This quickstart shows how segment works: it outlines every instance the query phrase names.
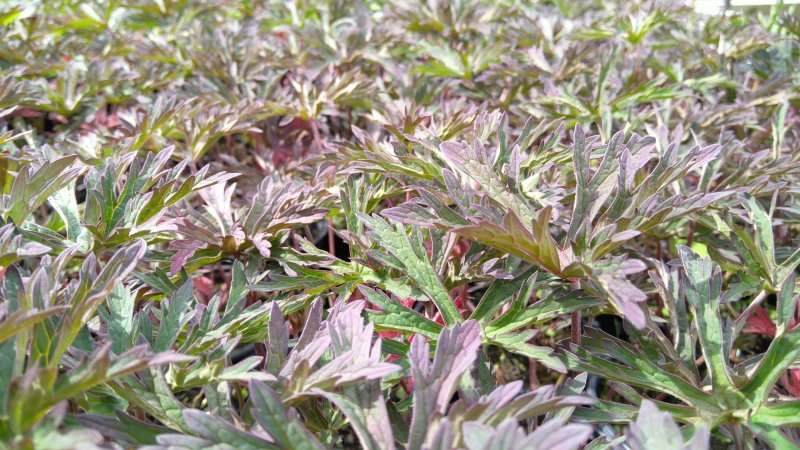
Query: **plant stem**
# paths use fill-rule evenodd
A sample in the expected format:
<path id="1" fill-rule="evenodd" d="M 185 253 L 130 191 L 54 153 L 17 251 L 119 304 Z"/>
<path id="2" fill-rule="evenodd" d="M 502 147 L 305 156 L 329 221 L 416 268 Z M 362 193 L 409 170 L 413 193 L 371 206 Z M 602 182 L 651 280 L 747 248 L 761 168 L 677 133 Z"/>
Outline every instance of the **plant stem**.
<path id="1" fill-rule="evenodd" d="M 327 222 L 328 228 L 327 232 L 328 244 L 328 250 L 331 255 L 335 255 L 335 242 L 333 224 L 332 219 L 328 218 Z"/>
<path id="2" fill-rule="evenodd" d="M 734 324 L 738 325 L 745 321 L 749 316 L 763 301 L 766 298 L 767 292 L 763 289 L 753 300 L 749 306 L 735 319 Z"/>
<path id="3" fill-rule="evenodd" d="M 529 388 L 532 392 L 538 385 L 538 380 L 536 371 L 537 367 L 535 359 L 529 358 L 528 364 L 529 376 Z M 534 289 L 529 300 L 529 305 L 534 305 L 537 301 L 537 294 L 535 289 Z"/>
<path id="4" fill-rule="evenodd" d="M 576 345 L 581 345 L 581 311 L 575 311 L 571 313 L 571 342 Z M 573 292 L 580 289 L 580 280 L 571 280 L 570 283 L 570 287 Z"/>
<path id="5" fill-rule="evenodd" d="M 335 257 L 335 244 L 333 223 L 332 219 L 328 217 L 327 222 L 327 231 L 328 249 L 330 254 Z M 328 304 L 331 309 L 334 305 L 334 296 L 332 292 L 328 294 Z"/>
<path id="6" fill-rule="evenodd" d="M 312 134 L 315 146 L 318 152 L 322 150 L 322 141 L 318 126 L 316 120 L 317 119 L 311 119 L 311 124 Z"/>
<path id="7" fill-rule="evenodd" d="M 689 232 L 687 238 L 686 245 L 687 247 L 691 247 L 693 243 L 694 239 L 695 229 L 696 226 L 694 221 L 693 221 L 689 223 Z"/>
<path id="8" fill-rule="evenodd" d="M 576 345 L 581 345 L 581 311 L 576 311 L 571 313 L 571 342 Z"/>
<path id="9" fill-rule="evenodd" d="M 528 365 L 529 374 L 528 372 L 529 388 L 531 391 L 535 390 L 538 386 L 538 381 L 536 371 L 536 362 L 534 358 L 529 358 Z"/>

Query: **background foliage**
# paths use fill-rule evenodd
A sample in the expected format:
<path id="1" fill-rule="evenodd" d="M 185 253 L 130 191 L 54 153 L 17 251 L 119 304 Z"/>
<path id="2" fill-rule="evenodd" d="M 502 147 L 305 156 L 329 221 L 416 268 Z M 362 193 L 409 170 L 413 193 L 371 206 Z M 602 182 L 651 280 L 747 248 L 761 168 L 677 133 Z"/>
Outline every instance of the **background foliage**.
<path id="1" fill-rule="evenodd" d="M 800 445 L 800 336 L 796 274 L 800 259 L 800 71 L 800 16 L 788 6 L 707 16 L 672 1 L 303 1 L 161 0 L 59 1 L 3 1 L 0 21 L 0 448 L 142 448 L 607 449 L 795 448 Z"/>

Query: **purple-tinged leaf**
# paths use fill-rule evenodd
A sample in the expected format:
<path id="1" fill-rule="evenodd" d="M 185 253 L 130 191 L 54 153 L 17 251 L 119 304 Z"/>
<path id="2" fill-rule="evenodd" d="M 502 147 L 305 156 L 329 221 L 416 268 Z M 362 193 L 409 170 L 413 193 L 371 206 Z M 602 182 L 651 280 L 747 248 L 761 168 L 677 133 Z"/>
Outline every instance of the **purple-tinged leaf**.
<path id="1" fill-rule="evenodd" d="M 480 327 L 478 321 L 469 321 L 462 324 L 457 324 L 451 329 L 444 329 L 439 337 L 433 362 L 429 361 L 429 346 L 422 335 L 417 335 L 412 342 L 409 354 L 411 365 L 411 373 L 414 380 L 414 393 L 413 410 L 409 435 L 408 448 L 416 448 L 425 441 L 429 425 L 436 417 L 444 414 L 461 376 L 470 367 L 477 357 L 477 352 L 481 344 Z"/>
<path id="2" fill-rule="evenodd" d="M 654 402 L 645 399 L 641 405 L 636 422 L 631 424 L 627 433 L 628 442 L 633 450 L 648 450 L 652 449 L 677 450 L 705 450 L 709 448 L 708 433 L 704 427 L 700 427 L 696 432 L 695 438 L 685 445 L 680 429 L 667 412 L 660 411 Z"/>
<path id="3" fill-rule="evenodd" d="M 608 293 L 613 304 L 634 326 L 641 329 L 645 326 L 645 316 L 639 304 L 647 300 L 647 296 L 638 288 L 631 283 L 624 279 L 618 278 L 613 275 L 601 275 L 597 280 Z"/>

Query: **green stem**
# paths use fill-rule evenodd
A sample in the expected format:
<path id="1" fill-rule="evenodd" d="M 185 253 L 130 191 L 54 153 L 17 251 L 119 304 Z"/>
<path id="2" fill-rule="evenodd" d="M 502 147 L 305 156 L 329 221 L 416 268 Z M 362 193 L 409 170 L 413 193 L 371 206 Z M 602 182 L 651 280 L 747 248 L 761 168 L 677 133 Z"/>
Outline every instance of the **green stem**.
<path id="1" fill-rule="evenodd" d="M 576 345 L 581 345 L 581 311 L 575 311 L 571 313 L 571 342 Z M 571 280 L 570 283 L 570 287 L 572 291 L 576 291 L 580 289 L 580 280 Z"/>

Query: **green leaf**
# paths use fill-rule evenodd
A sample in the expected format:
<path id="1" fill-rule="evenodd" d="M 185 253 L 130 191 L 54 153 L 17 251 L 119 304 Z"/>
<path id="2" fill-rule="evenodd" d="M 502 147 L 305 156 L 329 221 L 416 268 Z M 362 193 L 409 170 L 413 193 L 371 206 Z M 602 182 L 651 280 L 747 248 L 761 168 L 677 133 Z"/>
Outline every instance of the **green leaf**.
<path id="1" fill-rule="evenodd" d="M 772 427 L 785 426 L 800 426 L 800 400 L 794 400 L 792 401 L 783 401 L 759 408 L 754 414 L 749 417 L 751 421 L 762 426 L 768 425 Z"/>
<path id="2" fill-rule="evenodd" d="M 779 335 L 774 339 L 760 361 L 749 381 L 741 390 L 753 405 L 763 404 L 781 375 L 800 357 L 800 327 L 795 327 L 794 329 Z"/>
<path id="3" fill-rule="evenodd" d="M 112 344 L 112 351 L 118 355 L 129 349 L 133 345 L 134 329 L 134 314 L 135 298 L 127 287 L 122 284 L 117 284 L 107 298 L 108 315 L 106 319 L 106 324 Z"/>
<path id="4" fill-rule="evenodd" d="M 171 348 L 188 320 L 188 318 L 185 312 L 193 299 L 193 283 L 191 279 L 187 279 L 184 283 L 171 298 L 170 302 L 164 299 L 161 303 L 161 314 L 159 328 L 157 336 L 152 349 L 157 352 L 165 351 Z"/>
<path id="5" fill-rule="evenodd" d="M 586 297 L 580 292 L 572 292 L 563 296 L 552 295 L 539 301 L 527 308 L 521 308 L 528 299 L 523 296 L 519 296 L 520 307 L 511 308 L 502 316 L 485 326 L 484 330 L 487 335 L 501 334 L 529 327 L 533 325 L 566 316 L 575 311 L 599 306 L 603 304 L 602 300 L 592 297 Z"/>
<path id="6" fill-rule="evenodd" d="M 776 271 L 776 280 L 778 285 L 782 284 L 789 276 L 789 275 L 795 271 L 800 264 L 800 247 L 795 252 L 790 255 L 784 262 L 779 265 Z"/>
<path id="7" fill-rule="evenodd" d="M 492 337 L 490 342 L 503 348 L 511 352 L 534 359 L 549 368 L 558 372 L 565 373 L 566 367 L 563 361 L 556 356 L 551 348 L 547 347 L 538 346 L 528 343 L 537 334 L 533 331 L 529 330 L 522 332 L 505 334 Z"/>
<path id="8" fill-rule="evenodd" d="M 420 314 L 413 310 L 404 306 L 398 301 L 387 296 L 382 292 L 374 290 L 364 286 L 359 286 L 358 288 L 368 301 L 379 308 L 381 312 L 366 310 L 367 318 L 379 328 L 410 333 L 417 333 L 432 339 L 436 339 L 440 333 L 442 329 L 441 325 L 426 318 Z"/>
<path id="9" fill-rule="evenodd" d="M 18 310 L 4 317 L 0 321 L 0 343 L 1 343 L 13 337 L 22 331 L 32 328 L 36 324 L 45 320 L 57 314 L 66 310 L 67 308 L 62 306 L 58 306 L 42 310 L 35 309 L 26 311 Z"/>
<path id="10" fill-rule="evenodd" d="M 781 335 L 790 330 L 797 310 L 798 298 L 794 294 L 796 283 L 796 276 L 793 272 L 785 280 L 780 287 L 780 291 L 777 296 L 776 315 L 776 334 Z"/>
<path id="11" fill-rule="evenodd" d="M 81 223 L 81 217 L 75 195 L 75 183 L 73 180 L 65 187 L 52 194 L 48 199 L 49 202 L 59 215 L 66 225 L 67 236 L 70 241 L 77 243 L 81 252 L 85 252 L 89 250 L 91 241 L 91 234 Z"/>
<path id="12" fill-rule="evenodd" d="M 41 205 L 54 193 L 65 187 L 83 172 L 83 168 L 71 166 L 73 162 L 77 159 L 77 155 L 69 155 L 51 162 L 47 161 L 37 168 L 29 163 L 22 168 L 15 179 L 10 192 L 7 209 L 3 212 L 3 216 L 9 219 L 19 226 L 24 222 L 31 213 Z"/>
<path id="13" fill-rule="evenodd" d="M 758 251 L 756 255 L 765 270 L 771 277 L 776 264 L 775 260 L 774 239 L 772 228 L 772 222 L 771 218 L 754 197 L 748 195 L 746 206 L 749 216 L 755 230 L 755 241 Z M 770 281 L 775 282 L 772 278 Z"/>
<path id="14" fill-rule="evenodd" d="M 166 381 L 163 373 L 159 369 L 152 368 L 146 373 L 141 373 L 134 377 L 127 377 L 121 380 L 109 382 L 109 386 L 119 395 L 132 405 L 140 408 L 157 419 L 161 423 L 173 429 L 187 431 L 191 431 L 183 418 L 184 405 L 176 398 Z"/>
<path id="15" fill-rule="evenodd" d="M 441 313 L 446 325 L 450 326 L 456 323 L 463 322 L 462 318 L 449 294 L 431 265 L 420 242 L 410 239 L 401 224 L 387 222 L 386 220 L 377 216 L 369 216 L 359 213 L 358 217 L 368 226 L 375 241 L 380 243 L 391 255 L 407 274 L 409 278 L 413 281 L 430 297 Z"/>
<path id="16" fill-rule="evenodd" d="M 94 277 L 90 272 L 96 264 L 95 260 L 91 257 L 86 259 L 81 270 L 81 282 L 85 288 L 77 291 L 70 300 L 70 308 L 60 323 L 57 335 L 57 343 L 49 359 L 54 362 L 58 361 L 70 346 L 80 330 L 94 314 L 97 308 L 107 297 L 116 285 L 120 283 L 135 269 L 136 265 L 143 256 L 147 246 L 144 240 L 137 240 L 131 244 L 118 250 L 104 265 L 103 269 Z"/>
<path id="17" fill-rule="evenodd" d="M 695 320 L 700 336 L 700 343 L 706 362 L 714 391 L 728 402 L 735 402 L 734 397 L 738 397 L 728 370 L 728 352 L 719 311 L 719 302 L 721 293 L 722 277 L 721 271 L 709 258 L 701 258 L 687 247 L 679 246 L 679 252 L 685 272 L 683 287 L 683 292 L 694 313 Z"/>
<path id="18" fill-rule="evenodd" d="M 4 399 L 0 403 L 0 417 L 4 418 L 7 417 L 6 404 L 6 396 L 9 390 L 10 385 L 17 370 L 16 363 L 16 344 L 15 340 L 10 340 L 0 343 L 0 399 Z M 0 435 L 4 434 L 1 426 L 0 427 Z"/>
<path id="19" fill-rule="evenodd" d="M 232 306 L 230 305 L 235 305 L 248 293 L 248 284 L 244 266 L 241 262 L 235 261 L 232 267 L 231 279 L 228 304 L 226 306 L 226 313 Z"/>
<path id="20" fill-rule="evenodd" d="M 283 448 L 264 439 L 238 429 L 233 425 L 224 421 L 217 417 L 207 414 L 206 412 L 194 409 L 186 409 L 183 413 L 183 419 L 191 430 L 201 437 L 217 444 L 224 444 L 233 448 L 245 450 L 279 450 Z"/>
<path id="21" fill-rule="evenodd" d="M 535 267 L 530 267 L 518 275 L 512 280 L 495 280 L 489 287 L 481 298 L 470 318 L 482 322 L 491 318 L 494 313 L 514 296 L 522 287 L 524 283 L 535 284 L 538 274 Z"/>
<path id="22" fill-rule="evenodd" d="M 693 406 L 715 410 L 719 408 L 716 398 L 678 376 L 661 370 L 660 363 L 652 362 L 643 352 L 632 345 L 593 328 L 585 327 L 581 347 L 573 346 L 563 350 L 567 360 L 567 366 L 570 370 L 583 371 L 605 378 L 641 388 L 658 390 L 669 394 Z M 609 361 L 607 357 L 612 357 L 615 361 Z"/>
<path id="23" fill-rule="evenodd" d="M 586 386 L 588 375 L 587 373 L 582 373 L 572 378 L 567 378 L 563 385 L 560 386 L 558 390 L 558 395 L 577 396 L 583 393 Z M 566 407 L 566 408 L 550 412 L 546 415 L 545 420 L 546 421 L 556 418 L 565 420 L 569 418 L 575 410 L 575 407 Z"/>
<path id="24" fill-rule="evenodd" d="M 528 230 L 513 212 L 509 211 L 504 215 L 502 224 L 493 223 L 487 220 L 482 220 L 473 225 L 455 228 L 452 232 L 502 251 L 539 266 L 551 273 L 558 276 L 562 275 L 562 271 L 568 264 L 562 265 L 559 248 L 547 229 L 547 221 L 551 212 L 551 206 L 542 210 L 537 221 L 533 222 L 533 230 Z"/>
<path id="25" fill-rule="evenodd" d="M 257 423 L 283 448 L 290 448 L 301 450 L 323 449 L 324 447 L 302 424 L 296 417 L 288 414 L 283 405 L 278 394 L 261 381 L 251 380 L 248 385 L 248 391 L 253 410 L 252 414 Z"/>
<path id="26" fill-rule="evenodd" d="M 494 171 L 488 157 L 486 150 L 480 141 L 476 140 L 472 145 L 450 141 L 442 143 L 440 147 L 442 152 L 453 166 L 466 174 L 473 180 L 496 202 L 503 207 L 513 212 L 523 223 L 528 224 L 534 220 L 535 215 L 527 200 L 519 193 L 511 190 L 504 184 L 499 174 Z"/>
<path id="27" fill-rule="evenodd" d="M 123 434 L 127 441 L 133 444 L 156 444 L 158 435 L 167 433 L 171 429 L 164 427 L 155 425 L 141 421 L 119 410 L 114 410 L 115 419 L 111 417 L 102 415 L 81 415 L 78 418 L 82 423 L 95 429 L 116 432 Z"/>

